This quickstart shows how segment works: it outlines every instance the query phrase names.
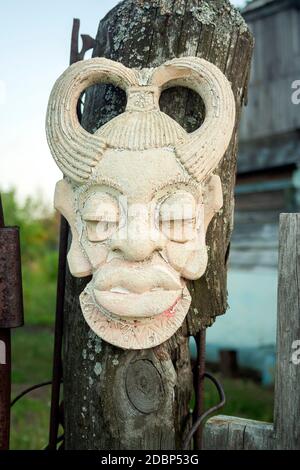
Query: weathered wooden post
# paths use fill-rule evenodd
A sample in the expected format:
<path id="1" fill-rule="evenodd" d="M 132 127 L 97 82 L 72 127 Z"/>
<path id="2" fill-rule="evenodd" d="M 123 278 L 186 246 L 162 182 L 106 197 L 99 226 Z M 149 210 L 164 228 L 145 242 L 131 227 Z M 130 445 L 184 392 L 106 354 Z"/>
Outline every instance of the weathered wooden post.
<path id="1" fill-rule="evenodd" d="M 180 329 L 167 341 L 154 348 L 124 351 L 100 339 L 89 327 L 85 321 L 80 308 L 79 296 L 88 282 L 67 276 L 64 329 L 64 361 L 65 449 L 181 449 L 184 433 L 190 425 L 190 404 L 193 388 L 188 342 L 188 338 L 213 323 L 215 317 L 226 312 L 226 266 L 233 221 L 233 195 L 235 176 L 237 145 L 237 130 L 242 106 L 245 100 L 253 42 L 252 37 L 241 16 L 227 0 L 220 0 L 208 3 L 202 0 L 174 0 L 141 1 L 125 0 L 112 10 L 100 23 L 93 57 L 104 57 L 123 63 L 126 67 L 145 68 L 156 67 L 173 57 L 195 56 L 205 59 L 214 64 L 224 73 L 231 83 L 236 103 L 236 124 L 229 148 L 216 172 L 221 177 L 224 201 L 223 208 L 210 224 L 206 240 L 208 246 L 209 264 L 205 275 L 200 281 L 190 282 L 189 289 L 192 296 L 192 303 L 189 313 Z M 82 124 L 90 133 L 124 110 L 124 93 L 117 89 L 102 86 L 87 93 Z M 189 132 L 196 130 L 204 119 L 203 105 L 199 97 L 190 91 L 169 89 L 164 92 L 160 100 L 160 108 Z M 72 171 L 66 162 L 62 163 Z"/>
<path id="2" fill-rule="evenodd" d="M 215 449 L 238 450 L 300 450 L 300 444 L 300 346 L 299 273 L 300 214 L 280 214 L 278 290 L 277 335 L 277 351 L 275 384 L 274 423 L 267 423 L 235 417 L 222 415 L 211 418 L 207 423 L 204 433 L 204 447 L 211 450 Z"/>

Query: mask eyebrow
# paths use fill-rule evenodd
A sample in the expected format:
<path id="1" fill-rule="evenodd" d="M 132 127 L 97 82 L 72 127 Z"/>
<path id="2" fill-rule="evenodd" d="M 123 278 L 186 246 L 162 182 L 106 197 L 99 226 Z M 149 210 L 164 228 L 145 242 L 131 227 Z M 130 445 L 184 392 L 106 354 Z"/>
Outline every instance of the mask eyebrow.
<path id="1" fill-rule="evenodd" d="M 175 178 L 165 183 L 165 182 L 157 186 L 156 187 L 153 193 L 152 197 L 155 196 L 156 191 L 160 191 L 171 187 L 176 185 L 177 184 L 182 184 L 192 186 L 195 191 L 199 192 L 199 184 L 195 179 L 190 176 L 181 176 L 176 178 Z"/>
<path id="2" fill-rule="evenodd" d="M 93 185 L 101 185 L 111 187 L 116 190 L 123 194 L 125 192 L 121 185 L 112 179 L 108 177 L 104 177 L 106 178 L 96 178 L 98 179 L 93 182 Z"/>
<path id="3" fill-rule="evenodd" d="M 111 221 L 116 221 L 118 218 L 118 205 L 117 200 L 110 195 L 108 195 L 105 193 L 97 193 L 90 196 L 87 200 L 82 210 L 82 215 L 84 220 L 93 221 L 98 221 L 102 220 Z"/>
<path id="4" fill-rule="evenodd" d="M 122 188 L 120 184 L 116 183 L 113 179 L 106 177 L 104 178 L 95 178 L 91 179 L 88 183 L 81 187 L 78 193 L 81 197 L 82 196 L 86 193 L 93 187 L 100 186 L 104 186 L 108 188 L 112 188 L 114 189 L 123 195 L 125 192 L 124 188 Z"/>

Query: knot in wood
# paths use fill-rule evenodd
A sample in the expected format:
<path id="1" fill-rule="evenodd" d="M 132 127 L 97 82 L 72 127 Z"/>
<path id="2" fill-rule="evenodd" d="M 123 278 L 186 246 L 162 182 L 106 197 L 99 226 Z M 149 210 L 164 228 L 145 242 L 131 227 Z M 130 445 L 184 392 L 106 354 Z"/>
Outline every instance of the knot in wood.
<path id="1" fill-rule="evenodd" d="M 141 359 L 131 363 L 130 363 L 127 369 L 125 381 L 126 393 L 131 404 L 140 412 L 144 414 L 149 414 L 155 412 L 160 408 L 164 395 L 164 389 L 161 377 L 158 371 L 151 361 Z"/>

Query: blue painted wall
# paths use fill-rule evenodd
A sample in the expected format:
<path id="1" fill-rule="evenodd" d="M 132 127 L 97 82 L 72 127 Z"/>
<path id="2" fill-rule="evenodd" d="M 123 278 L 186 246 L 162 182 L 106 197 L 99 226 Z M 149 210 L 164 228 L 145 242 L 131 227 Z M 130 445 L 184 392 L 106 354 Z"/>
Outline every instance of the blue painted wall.
<path id="1" fill-rule="evenodd" d="M 263 383 L 267 385 L 272 384 L 274 377 L 276 334 L 277 300 L 277 269 L 255 268 L 248 270 L 237 269 L 231 268 L 228 274 L 228 299 L 229 307 L 226 314 L 217 318 L 215 324 L 207 330 L 207 360 L 217 362 L 220 349 L 236 349 L 238 353 L 238 361 L 241 366 L 249 367 L 261 371 Z"/>

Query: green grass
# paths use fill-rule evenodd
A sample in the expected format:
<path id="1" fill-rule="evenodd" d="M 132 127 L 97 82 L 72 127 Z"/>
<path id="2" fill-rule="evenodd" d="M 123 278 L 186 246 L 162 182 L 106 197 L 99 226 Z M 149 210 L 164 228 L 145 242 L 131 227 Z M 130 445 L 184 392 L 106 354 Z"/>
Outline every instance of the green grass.
<path id="1" fill-rule="evenodd" d="M 22 391 L 34 384 L 51 380 L 52 368 L 53 340 L 53 331 L 49 328 L 32 326 L 14 330 L 12 338 L 12 380 L 13 384 L 12 389 L 12 399 Z M 10 445 L 11 449 L 22 449 L 26 450 L 35 449 L 42 449 L 47 444 L 50 406 L 50 387 L 48 386 L 34 391 L 22 398 L 12 407 L 11 422 L 11 440 Z"/>
<path id="2" fill-rule="evenodd" d="M 56 289 L 57 263 L 57 253 L 53 251 L 54 252 L 44 253 L 42 257 L 36 262 L 23 264 L 22 271 L 25 320 L 26 325 L 49 326 L 53 326 L 55 309 Z"/>
<path id="3" fill-rule="evenodd" d="M 222 384 L 226 395 L 226 405 L 216 414 L 221 414 L 269 422 L 273 422 L 273 406 L 274 394 L 273 389 L 266 389 L 250 380 L 240 379 L 225 379 L 219 374 L 215 374 Z M 205 409 L 207 409 L 219 402 L 218 394 L 213 384 L 211 384 L 206 378 L 205 389 Z"/>
<path id="4" fill-rule="evenodd" d="M 12 338 L 12 362 L 13 366 L 12 373 L 12 380 L 13 384 L 23 384 L 30 385 L 51 379 L 52 369 L 51 360 L 52 362 L 53 342 L 53 332 L 50 328 L 34 327 L 24 327 L 14 331 Z"/>
<path id="5" fill-rule="evenodd" d="M 23 398 L 13 407 L 11 418 L 11 437 L 10 448 L 16 450 L 38 450 L 42 449 L 47 445 L 48 437 L 48 433 L 50 405 L 50 389 L 39 393 L 39 396 L 33 392 L 31 397 Z"/>

